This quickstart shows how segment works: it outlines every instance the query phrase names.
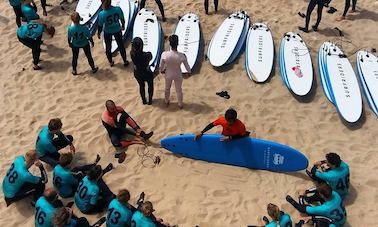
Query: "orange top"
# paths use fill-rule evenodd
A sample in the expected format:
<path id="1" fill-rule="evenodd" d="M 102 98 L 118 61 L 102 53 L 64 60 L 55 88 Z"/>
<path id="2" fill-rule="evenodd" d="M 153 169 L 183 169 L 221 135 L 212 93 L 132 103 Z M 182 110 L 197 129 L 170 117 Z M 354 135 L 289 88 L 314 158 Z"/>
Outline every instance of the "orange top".
<path id="1" fill-rule="evenodd" d="M 246 130 L 245 126 L 241 121 L 237 119 L 232 125 L 228 125 L 228 124 L 224 116 L 221 116 L 213 122 L 214 127 L 215 126 L 220 125 L 223 127 L 222 134 L 222 135 L 227 136 L 232 136 L 239 135 L 243 136 L 246 135 Z"/>
<path id="2" fill-rule="evenodd" d="M 116 106 L 116 114 L 114 115 L 110 114 L 107 110 L 103 112 L 102 117 L 101 117 L 104 122 L 114 128 L 117 128 L 116 124 L 117 120 L 117 114 L 120 113 L 124 112 L 124 110 L 122 107 L 118 106 Z M 129 125 L 135 130 L 139 128 L 139 127 L 133 119 L 128 115 L 126 120 Z"/>

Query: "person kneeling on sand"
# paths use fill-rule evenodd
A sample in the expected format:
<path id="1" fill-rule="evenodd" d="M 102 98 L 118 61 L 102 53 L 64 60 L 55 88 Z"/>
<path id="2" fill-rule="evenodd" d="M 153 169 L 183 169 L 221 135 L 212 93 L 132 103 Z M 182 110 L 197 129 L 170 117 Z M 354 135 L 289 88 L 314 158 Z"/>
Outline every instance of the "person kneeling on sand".
<path id="1" fill-rule="evenodd" d="M 339 155 L 335 153 L 327 153 L 326 156 L 326 160 L 319 161 L 315 163 L 311 170 L 312 171 L 306 170 L 307 174 L 314 180 L 318 182 L 324 182 L 328 183 L 331 187 L 333 191 L 335 191 L 339 194 L 341 198 L 345 198 L 349 191 L 349 175 L 350 177 L 349 166 L 343 161 L 342 161 Z"/>
<path id="2" fill-rule="evenodd" d="M 112 144 L 117 149 L 115 157 L 118 158 L 118 162 L 121 163 L 125 160 L 126 154 L 123 148 L 127 148 L 129 145 L 136 144 L 144 144 L 140 138 L 147 140 L 153 135 L 153 130 L 149 133 L 145 133 L 131 117 L 125 111 L 121 106 L 116 106 L 113 100 L 107 100 L 105 104 L 106 108 L 102 115 L 102 121 L 103 125 L 107 131 Z M 131 126 L 132 129 L 126 128 L 127 125 Z"/>
<path id="3" fill-rule="evenodd" d="M 291 227 L 292 226 L 292 222 L 290 216 L 282 211 L 281 211 L 277 205 L 270 203 L 269 203 L 267 207 L 267 211 L 269 215 L 272 219 L 272 221 L 269 221 L 267 217 L 265 215 L 263 218 L 264 223 L 263 226 L 268 227 L 272 227 L 281 226 L 285 227 L 289 226 Z M 250 225 L 247 227 L 258 227 L 256 226 Z"/>
<path id="4" fill-rule="evenodd" d="M 149 201 L 147 201 L 142 203 L 140 207 L 133 215 L 131 221 L 131 226 L 135 226 L 140 227 L 138 226 L 149 227 L 166 227 L 171 226 L 168 224 L 163 222 L 163 219 L 159 218 L 156 218 L 153 214 L 154 211 L 152 203 Z"/>
<path id="5" fill-rule="evenodd" d="M 225 116 L 221 116 L 211 123 L 204 128 L 201 132 L 196 134 L 195 136 L 195 140 L 196 140 L 200 139 L 203 134 L 214 127 L 215 126 L 221 125 L 223 128 L 222 133 L 223 137 L 219 140 L 223 141 L 227 141 L 231 140 L 245 137 L 249 136 L 250 132 L 246 131 L 246 128 L 244 124 L 238 119 L 237 118 L 237 111 L 231 108 L 226 111 Z"/>

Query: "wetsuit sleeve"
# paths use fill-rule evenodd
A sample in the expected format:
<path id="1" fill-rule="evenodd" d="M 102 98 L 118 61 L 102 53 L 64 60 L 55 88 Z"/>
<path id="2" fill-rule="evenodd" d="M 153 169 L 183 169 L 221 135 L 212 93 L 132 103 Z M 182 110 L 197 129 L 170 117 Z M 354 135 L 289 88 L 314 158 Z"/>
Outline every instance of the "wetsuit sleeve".
<path id="1" fill-rule="evenodd" d="M 90 204 L 92 205 L 96 205 L 98 200 L 99 194 L 99 190 L 98 188 L 96 189 L 92 189 L 94 190 L 91 196 L 90 200 Z"/>
<path id="2" fill-rule="evenodd" d="M 70 140 L 61 132 L 60 132 L 58 133 L 57 134 L 57 135 L 60 140 L 65 140 L 70 146 L 72 144 Z"/>
<path id="3" fill-rule="evenodd" d="M 119 13 L 122 26 L 125 26 L 125 21 L 123 12 L 119 6 L 118 9 Z"/>
<path id="4" fill-rule="evenodd" d="M 316 170 L 315 175 L 316 177 L 322 179 L 320 180 L 328 181 L 329 179 L 328 174 L 324 172 L 322 172 L 318 170 Z"/>
<path id="5" fill-rule="evenodd" d="M 191 73 L 191 69 L 188 63 L 187 58 L 184 54 L 183 56 L 183 63 L 188 73 Z"/>
<path id="6" fill-rule="evenodd" d="M 201 131 L 201 134 L 203 134 L 211 129 L 215 126 L 213 122 L 209 124 Z"/>
<path id="7" fill-rule="evenodd" d="M 46 184 L 48 181 L 47 173 L 46 172 L 43 166 L 42 166 L 40 167 L 39 167 L 41 175 L 41 179 L 40 177 L 42 183 Z"/>
<path id="8" fill-rule="evenodd" d="M 104 19 L 104 18 L 100 12 L 98 26 L 98 35 L 100 35 L 103 29 Z"/>
<path id="9" fill-rule="evenodd" d="M 305 212 L 310 215 L 316 215 L 322 213 L 322 209 L 321 206 L 317 206 L 313 207 L 311 206 L 307 206 Z"/>
<path id="10" fill-rule="evenodd" d="M 25 182 L 30 182 L 28 183 L 36 184 L 40 182 L 41 178 L 36 176 L 34 176 L 30 173 L 27 173 L 25 177 Z"/>
<path id="11" fill-rule="evenodd" d="M 56 148 L 52 143 L 50 140 L 49 142 L 47 142 L 43 143 L 43 147 L 44 145 L 45 147 L 48 152 L 49 153 L 53 153 L 58 152 Z"/>
<path id="12" fill-rule="evenodd" d="M 301 204 L 300 204 L 294 200 L 292 199 L 288 200 L 288 202 L 296 208 L 299 212 L 303 213 L 307 213 L 307 209 L 309 206 Z"/>

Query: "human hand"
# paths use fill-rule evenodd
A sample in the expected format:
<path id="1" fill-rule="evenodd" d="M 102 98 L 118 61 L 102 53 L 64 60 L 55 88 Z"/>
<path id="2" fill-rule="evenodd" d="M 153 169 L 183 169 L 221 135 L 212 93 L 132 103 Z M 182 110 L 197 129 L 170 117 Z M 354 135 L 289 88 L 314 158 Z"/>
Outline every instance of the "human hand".
<path id="1" fill-rule="evenodd" d="M 220 141 L 224 142 L 229 141 L 230 141 L 230 136 L 222 136 L 224 137 L 220 138 Z"/>
<path id="2" fill-rule="evenodd" d="M 322 163 L 321 161 L 318 161 L 313 164 L 317 167 L 318 167 L 323 164 Z"/>
<path id="3" fill-rule="evenodd" d="M 70 151 L 75 154 L 76 151 L 74 146 L 72 143 L 70 146 Z"/>
<path id="4" fill-rule="evenodd" d="M 196 133 L 194 139 L 195 141 L 201 138 L 203 134 L 200 132 L 198 133 Z"/>

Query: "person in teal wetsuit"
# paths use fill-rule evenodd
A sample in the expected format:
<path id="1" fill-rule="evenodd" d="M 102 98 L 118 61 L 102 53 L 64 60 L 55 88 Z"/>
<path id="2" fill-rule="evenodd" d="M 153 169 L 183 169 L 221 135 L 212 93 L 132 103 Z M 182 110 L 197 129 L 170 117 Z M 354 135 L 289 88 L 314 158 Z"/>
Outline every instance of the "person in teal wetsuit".
<path id="1" fill-rule="evenodd" d="M 267 207 L 267 211 L 269 215 L 272 219 L 272 221 L 268 221 L 270 220 L 265 216 L 263 217 L 264 225 L 266 227 L 278 227 L 276 226 L 285 227 L 290 227 L 292 226 L 292 222 L 290 216 L 286 213 L 282 212 L 277 205 L 270 203 L 269 203 Z M 257 227 L 255 226 L 249 225 L 248 227 Z"/>
<path id="2" fill-rule="evenodd" d="M 335 153 L 330 153 L 326 154 L 326 160 L 317 162 L 316 162 L 310 171 L 306 170 L 307 174 L 314 180 L 318 182 L 326 182 L 331 186 L 333 191 L 335 191 L 344 199 L 347 195 L 349 191 L 349 176 L 350 178 L 349 166 L 343 161 L 341 159 L 339 155 Z"/>
<path id="3" fill-rule="evenodd" d="M 23 17 L 22 8 L 21 10 L 22 4 L 22 0 L 9 0 L 10 5 L 12 6 L 16 16 L 16 23 L 19 28 L 21 25 L 21 18 Z"/>
<path id="4" fill-rule="evenodd" d="M 39 161 L 35 149 L 27 152 L 24 156 L 17 156 L 15 160 L 7 172 L 2 184 L 2 189 L 4 194 L 4 198 L 7 206 L 14 202 L 18 201 L 29 196 L 29 195 L 33 195 L 34 203 L 42 195 L 45 188 L 45 184 L 47 183 L 47 175 L 41 162 Z M 33 164 L 39 168 L 41 173 L 41 177 L 33 176 L 28 170 Z"/>
<path id="5" fill-rule="evenodd" d="M 49 227 L 53 226 L 53 219 L 56 208 L 63 207 L 63 203 L 58 199 L 58 195 L 54 188 L 49 188 L 47 189 L 46 189 L 43 195 L 37 201 L 35 205 L 35 226 L 38 227 Z"/>
<path id="6" fill-rule="evenodd" d="M 311 226 L 318 227 L 336 227 L 336 225 L 334 225 L 331 219 L 325 217 L 317 216 L 308 216 L 310 217 L 305 217 L 301 219 L 298 223 L 295 224 L 295 227 L 301 227 L 305 224 L 307 224 Z"/>
<path id="7" fill-rule="evenodd" d="M 111 162 L 103 171 L 101 166 L 97 165 L 91 169 L 88 173 L 86 177 L 81 180 L 77 189 L 74 197 L 76 205 L 82 213 L 87 214 L 91 214 L 101 212 L 108 206 L 110 202 L 114 197 L 114 195 L 106 184 L 102 179 L 102 176 L 108 172 L 113 168 Z"/>
<path id="8" fill-rule="evenodd" d="M 87 26 L 85 25 L 80 25 L 80 15 L 76 12 L 75 12 L 71 14 L 71 19 L 73 23 L 73 25 L 69 26 L 68 31 L 68 41 L 70 48 L 71 46 L 73 56 L 72 61 L 72 69 L 73 67 L 72 73 L 73 75 L 77 75 L 77 62 L 79 54 L 79 50 L 82 48 L 88 60 L 89 65 L 91 66 L 92 72 L 92 73 L 96 73 L 98 71 L 98 67 L 95 66 L 94 61 L 92 57 L 90 43 L 93 48 L 94 46 L 94 42 Z"/>
<path id="9" fill-rule="evenodd" d="M 78 218 L 73 212 L 71 208 L 66 207 L 62 207 L 62 208 L 57 209 L 54 215 L 53 220 L 54 227 L 98 227 L 102 225 L 106 220 L 106 218 L 104 217 L 100 218 L 97 222 L 92 225 L 89 224 L 88 220 L 84 217 L 82 217 Z"/>
<path id="10" fill-rule="evenodd" d="M 70 168 L 71 163 L 73 159 L 73 153 L 64 153 L 60 155 L 58 166 L 57 164 L 53 171 L 53 184 L 59 195 L 63 198 L 73 197 L 79 183 L 84 176 L 90 169 L 97 165 L 101 158 L 98 154 L 95 161 L 93 164 L 78 166 Z"/>
<path id="11" fill-rule="evenodd" d="M 110 203 L 107 210 L 107 217 L 106 226 L 109 227 L 130 227 L 131 225 L 131 221 L 132 215 L 135 210 L 135 208 L 133 207 L 128 203 L 130 199 L 130 194 L 128 190 L 127 189 L 123 189 L 118 192 L 117 198 L 113 199 Z"/>
<path id="12" fill-rule="evenodd" d="M 99 14 L 98 25 L 98 38 L 100 39 L 102 30 L 104 33 L 104 37 L 106 49 L 106 55 L 111 67 L 114 65 L 114 61 L 112 59 L 111 47 L 112 43 L 112 36 L 116 41 L 117 45 L 123 60 L 125 68 L 129 63 L 126 58 L 126 53 L 123 40 L 122 31 L 120 30 L 125 30 L 125 24 L 124 15 L 121 8 L 117 7 L 111 6 L 111 0 L 102 0 L 102 10 Z"/>
<path id="13" fill-rule="evenodd" d="M 326 217 L 332 220 L 333 224 L 338 227 L 343 226 L 346 221 L 347 215 L 343 202 L 341 198 L 338 193 L 332 190 L 331 186 L 325 183 L 323 183 L 317 186 L 317 190 L 324 201 L 325 202 L 317 206 L 312 206 L 304 204 L 301 204 L 296 201 L 289 195 L 285 199 L 296 208 L 299 212 L 304 213 L 311 216 L 321 216 Z"/>
<path id="14" fill-rule="evenodd" d="M 33 63 L 34 64 L 33 68 L 34 70 L 38 70 L 43 69 L 39 66 L 41 49 L 43 31 L 44 32 L 48 34 L 52 37 L 54 36 L 55 32 L 55 28 L 51 26 L 52 27 L 49 27 L 45 24 L 40 23 L 35 21 L 31 21 L 26 24 L 25 24 L 18 28 L 17 32 L 17 36 L 20 42 L 24 45 L 31 49 L 32 49 Z"/>
<path id="15" fill-rule="evenodd" d="M 163 219 L 159 218 L 156 218 L 153 214 L 154 211 L 152 203 L 150 201 L 146 201 L 141 204 L 141 205 L 138 210 L 135 211 L 131 219 L 131 227 L 165 227 L 170 226 L 170 225 L 163 222 Z"/>
<path id="16" fill-rule="evenodd" d="M 23 3 L 21 7 L 22 14 L 24 15 L 28 23 L 29 22 L 33 20 L 37 20 L 40 19 L 39 15 L 37 13 L 37 8 L 34 2 L 35 1 L 29 0 L 23 0 Z"/>

